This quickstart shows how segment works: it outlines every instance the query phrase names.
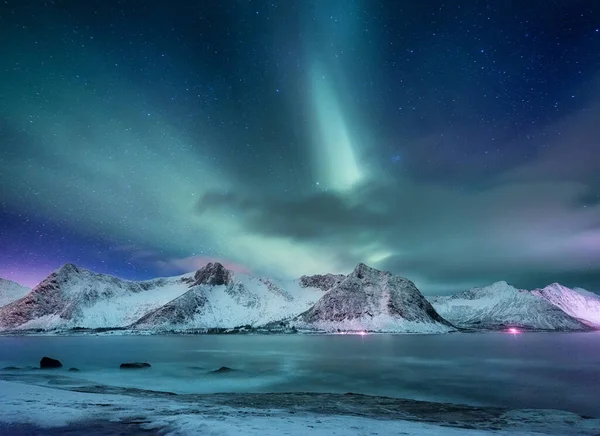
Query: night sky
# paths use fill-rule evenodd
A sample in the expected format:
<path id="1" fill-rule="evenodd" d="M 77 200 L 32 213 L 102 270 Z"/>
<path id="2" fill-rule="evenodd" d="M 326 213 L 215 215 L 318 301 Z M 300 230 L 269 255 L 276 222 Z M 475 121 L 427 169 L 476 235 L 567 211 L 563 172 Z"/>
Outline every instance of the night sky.
<path id="1" fill-rule="evenodd" d="M 411 278 L 425 294 L 447 293 L 504 279 L 517 287 L 534 288 L 554 282 L 600 291 L 600 2 L 595 0 L 445 1 L 421 0 L 311 0 L 97 1 L 1 0 L 0 17 L 0 276 L 32 286 L 65 262 L 131 279 L 181 274 L 215 259 L 236 270 L 289 278 L 309 273 L 349 272 L 358 261 Z"/>

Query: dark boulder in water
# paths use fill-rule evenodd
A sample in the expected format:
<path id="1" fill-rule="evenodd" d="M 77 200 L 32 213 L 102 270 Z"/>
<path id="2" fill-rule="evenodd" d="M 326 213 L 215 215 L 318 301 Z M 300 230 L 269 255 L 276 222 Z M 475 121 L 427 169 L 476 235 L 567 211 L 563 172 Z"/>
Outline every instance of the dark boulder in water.
<path id="1" fill-rule="evenodd" d="M 223 366 L 218 369 L 210 372 L 213 373 L 225 373 L 232 372 L 236 371 L 236 370 L 229 367 Z"/>
<path id="2" fill-rule="evenodd" d="M 2 371 L 13 371 L 20 370 L 21 368 L 13 366 L 10 366 L 2 368 Z"/>
<path id="3" fill-rule="evenodd" d="M 73 367 L 71 369 L 70 367 L 68 371 L 71 372 L 77 372 L 81 371 L 77 368 Z"/>
<path id="4" fill-rule="evenodd" d="M 144 369 L 149 368 L 152 366 L 148 363 L 144 362 L 131 362 L 129 363 L 123 363 L 120 365 L 120 369 Z"/>
<path id="5" fill-rule="evenodd" d="M 40 368 L 42 369 L 46 369 L 59 368 L 63 366 L 61 362 L 59 360 L 44 356 L 41 360 L 40 363 Z"/>

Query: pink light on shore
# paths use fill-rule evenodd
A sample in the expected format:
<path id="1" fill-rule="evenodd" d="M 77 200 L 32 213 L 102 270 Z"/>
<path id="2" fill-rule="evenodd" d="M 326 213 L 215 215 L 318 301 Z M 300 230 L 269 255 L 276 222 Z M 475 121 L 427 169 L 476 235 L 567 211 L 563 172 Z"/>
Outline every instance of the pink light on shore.
<path id="1" fill-rule="evenodd" d="M 335 334 L 344 335 L 357 335 L 364 336 L 369 334 L 365 331 L 340 331 Z"/>
<path id="2" fill-rule="evenodd" d="M 514 334 L 518 334 L 521 332 L 516 328 L 509 328 L 508 331 L 511 334 L 516 335 Z"/>

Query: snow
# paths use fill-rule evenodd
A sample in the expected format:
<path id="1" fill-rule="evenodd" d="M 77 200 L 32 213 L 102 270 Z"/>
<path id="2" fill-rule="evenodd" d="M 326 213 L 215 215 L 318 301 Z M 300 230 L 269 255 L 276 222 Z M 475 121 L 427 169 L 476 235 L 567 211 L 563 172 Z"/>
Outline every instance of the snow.
<path id="1" fill-rule="evenodd" d="M 404 421 L 379 421 L 362 418 L 331 416 L 300 416 L 296 417 L 280 416 L 274 411 L 267 416 L 253 416 L 242 419 L 228 420 L 209 419 L 196 415 L 187 415 L 172 417 L 166 417 L 159 423 L 169 425 L 170 431 L 166 434 L 175 436 L 197 434 L 226 435 L 268 436 L 273 435 L 305 436 L 308 434 L 320 436 L 335 436 L 376 434 L 389 435 L 398 434 L 431 436 L 454 435 L 484 435 L 489 433 L 476 430 L 449 429 L 434 425 Z"/>
<path id="2" fill-rule="evenodd" d="M 4 306 L 25 296 L 29 291 L 30 293 L 30 288 L 21 285 L 13 281 L 0 278 L 0 307 Z"/>
<path id="3" fill-rule="evenodd" d="M 475 288 L 452 296 L 436 297 L 431 297 L 430 301 L 439 314 L 457 326 L 474 328 L 493 329 L 504 328 L 508 326 L 530 329 L 551 330 L 586 330 L 587 326 L 580 321 L 552 303 L 539 297 L 538 293 L 530 291 L 518 289 L 505 282 L 497 282 L 487 287 L 481 288 Z"/>
<path id="4" fill-rule="evenodd" d="M 91 328 L 97 328 L 111 326 L 127 326 L 133 323 L 149 312 L 156 309 L 161 306 L 178 297 L 187 290 L 187 286 L 180 282 L 180 277 L 176 277 L 168 280 L 154 288 L 146 291 L 126 294 L 114 299 L 110 299 L 98 301 L 94 306 L 86 307 L 82 310 L 82 316 L 85 321 L 86 327 Z"/>
<path id="5" fill-rule="evenodd" d="M 3 394 L 0 412 L 0 430 L 5 434 L 21 425 L 26 425 L 59 430 L 67 425 L 71 434 L 90 434 L 88 423 L 103 421 L 114 427 L 120 424 L 136 425 L 147 431 L 153 430 L 161 434 L 176 436 L 195 434 L 207 434 L 215 436 L 223 436 L 244 434 L 250 436 L 268 436 L 285 434 L 293 436 L 316 435 L 327 436 L 340 435 L 387 435 L 398 434 L 435 436 L 532 435 L 571 435 L 590 436 L 598 433 L 599 419 L 585 419 L 573 414 L 559 411 L 537 410 L 509 411 L 487 421 L 468 421 L 471 426 L 456 427 L 459 415 L 453 416 L 454 423 L 434 422 L 414 417 L 410 420 L 394 419 L 379 419 L 349 414 L 319 413 L 274 406 L 266 408 L 218 404 L 207 397 L 188 400 L 184 397 L 145 393 L 132 393 L 126 394 L 75 392 L 67 390 L 5 381 L 0 381 L 0 390 Z M 435 408 L 435 404 L 424 403 L 424 408 Z M 400 412 L 399 417 L 408 415 Z"/>

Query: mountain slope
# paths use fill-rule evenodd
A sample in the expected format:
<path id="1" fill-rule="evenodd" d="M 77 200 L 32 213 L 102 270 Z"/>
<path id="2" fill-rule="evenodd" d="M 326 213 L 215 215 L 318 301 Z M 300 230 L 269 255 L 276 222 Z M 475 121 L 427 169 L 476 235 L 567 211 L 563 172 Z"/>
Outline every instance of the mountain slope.
<path id="1" fill-rule="evenodd" d="M 196 273 L 193 287 L 187 292 L 167 304 L 144 316 L 134 324 L 134 328 L 143 329 L 176 330 L 218 328 L 230 328 L 246 325 L 256 326 L 294 315 L 307 309 L 324 294 L 318 286 L 310 286 L 306 281 L 300 282 L 293 281 L 281 283 L 271 279 L 254 277 L 246 274 L 235 273 L 227 270 L 219 263 L 210 263 Z"/>
<path id="2" fill-rule="evenodd" d="M 453 330 L 453 326 L 440 316 L 418 290 L 412 282 L 404 278 L 371 268 L 362 263 L 357 265 L 353 272 L 336 284 L 311 308 L 294 319 L 289 321 L 289 325 L 297 328 L 330 331 L 369 331 L 392 332 L 447 332 Z"/>
<path id="3" fill-rule="evenodd" d="M 4 306 L 25 296 L 31 289 L 27 287 L 21 285 L 13 281 L 0 278 L 0 307 Z"/>
<path id="4" fill-rule="evenodd" d="M 307 276 L 305 275 L 301 277 L 299 281 L 301 286 L 306 288 L 311 287 L 320 289 L 323 291 L 327 291 L 339 283 L 347 277 L 342 274 L 315 274 L 317 275 Z"/>
<path id="5" fill-rule="evenodd" d="M 481 288 L 476 288 L 451 296 L 431 297 L 430 301 L 437 312 L 455 325 L 466 328 L 501 329 L 508 327 L 518 327 L 523 329 L 544 330 L 587 330 L 588 326 L 566 313 L 558 307 L 531 291 L 517 289 L 505 282 L 497 282 L 487 287 Z"/>
<path id="6" fill-rule="evenodd" d="M 557 283 L 555 283 L 543 288 L 532 291 L 532 293 L 546 300 L 566 313 L 571 316 L 594 328 L 600 328 L 600 296 L 583 290 L 577 291 L 563 286 Z"/>
<path id="7" fill-rule="evenodd" d="M 190 289 L 190 275 L 170 278 L 162 278 L 138 282 L 123 280 L 112 276 L 95 273 L 68 263 L 49 276 L 24 297 L 0 308 L 0 329 L 56 329 L 80 327 L 91 328 L 114 327 L 122 327 L 130 324 L 148 312 L 161 306 Z"/>

